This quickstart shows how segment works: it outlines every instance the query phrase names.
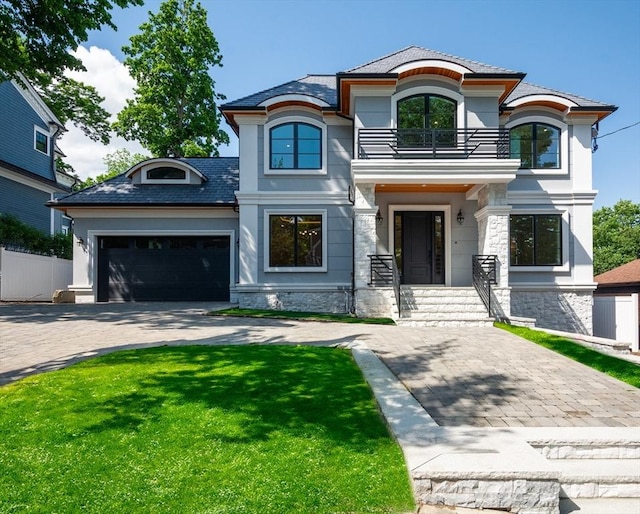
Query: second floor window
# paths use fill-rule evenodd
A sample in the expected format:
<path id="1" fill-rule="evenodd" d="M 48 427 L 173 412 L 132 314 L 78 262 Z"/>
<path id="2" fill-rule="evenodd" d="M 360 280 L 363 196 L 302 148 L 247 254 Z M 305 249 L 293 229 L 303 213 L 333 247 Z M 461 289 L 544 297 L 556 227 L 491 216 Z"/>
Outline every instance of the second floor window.
<path id="1" fill-rule="evenodd" d="M 39 151 L 48 155 L 49 153 L 49 136 L 44 132 L 36 128 L 35 131 L 34 144 L 34 148 Z"/>
<path id="2" fill-rule="evenodd" d="M 455 101 L 438 95 L 422 94 L 413 96 L 400 100 L 397 105 L 398 112 L 399 143 L 403 146 L 430 146 L 434 144 L 443 145 L 453 144 L 455 140 L 456 116 L 457 105 Z"/>
<path id="3" fill-rule="evenodd" d="M 270 129 L 270 169 L 322 169 L 321 146 L 321 140 L 322 132 L 320 128 L 304 123 L 293 122 L 280 125 Z"/>
<path id="4" fill-rule="evenodd" d="M 560 168 L 560 129 L 543 123 L 529 123 L 515 127 L 510 130 L 510 149 L 511 157 L 521 159 L 521 168 L 538 169 L 555 169 Z"/>

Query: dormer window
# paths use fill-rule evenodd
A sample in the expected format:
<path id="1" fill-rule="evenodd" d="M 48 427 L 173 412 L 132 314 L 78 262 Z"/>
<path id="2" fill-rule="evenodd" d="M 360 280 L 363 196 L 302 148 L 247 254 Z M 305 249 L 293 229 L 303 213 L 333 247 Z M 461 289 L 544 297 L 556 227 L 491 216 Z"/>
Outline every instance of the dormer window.
<path id="1" fill-rule="evenodd" d="M 156 167 L 158 168 L 153 168 L 146 171 L 146 176 L 147 180 L 154 181 L 173 180 L 184 181 L 186 178 L 186 174 L 185 170 L 172 167 Z"/>
<path id="2" fill-rule="evenodd" d="M 38 151 L 43 153 L 49 156 L 49 134 L 43 130 L 35 126 L 34 131 L 34 148 Z"/>

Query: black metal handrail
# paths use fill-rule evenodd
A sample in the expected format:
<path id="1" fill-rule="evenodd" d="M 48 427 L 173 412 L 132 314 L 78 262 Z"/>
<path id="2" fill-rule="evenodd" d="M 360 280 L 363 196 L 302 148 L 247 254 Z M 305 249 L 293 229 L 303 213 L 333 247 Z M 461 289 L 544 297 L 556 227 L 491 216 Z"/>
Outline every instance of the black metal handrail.
<path id="1" fill-rule="evenodd" d="M 492 316 L 491 297 L 491 284 L 497 285 L 497 255 L 472 255 L 472 268 L 473 284 L 488 311 L 489 316 Z"/>
<path id="2" fill-rule="evenodd" d="M 369 255 L 370 261 L 370 278 L 369 285 L 374 286 L 393 286 L 399 315 L 401 317 L 401 305 L 400 282 L 400 278 L 395 259 L 393 255 L 385 254 L 376 254 L 374 255 Z"/>
<path id="3" fill-rule="evenodd" d="M 458 129 L 405 129 L 383 128 L 360 128 L 358 132 L 358 159 L 385 159 L 400 158 L 423 159 L 452 159 L 491 158 L 506 159 L 510 157 L 509 134 L 508 129 L 492 128 Z"/>

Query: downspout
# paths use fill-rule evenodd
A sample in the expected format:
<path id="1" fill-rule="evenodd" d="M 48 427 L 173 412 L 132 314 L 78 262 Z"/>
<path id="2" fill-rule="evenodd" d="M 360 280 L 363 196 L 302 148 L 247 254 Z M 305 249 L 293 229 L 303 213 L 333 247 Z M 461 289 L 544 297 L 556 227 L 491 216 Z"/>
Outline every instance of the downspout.
<path id="1" fill-rule="evenodd" d="M 53 133 L 50 133 L 50 147 L 49 149 L 50 153 L 51 165 L 52 177 L 54 181 L 57 185 L 55 155 L 56 137 L 61 132 L 61 128 L 58 124 L 54 123 L 49 123 L 50 132 L 53 128 Z M 55 213 L 56 211 L 52 208 L 50 208 L 50 234 L 52 237 L 55 233 Z M 55 194 L 53 191 L 50 195 L 50 201 L 55 200 Z"/>

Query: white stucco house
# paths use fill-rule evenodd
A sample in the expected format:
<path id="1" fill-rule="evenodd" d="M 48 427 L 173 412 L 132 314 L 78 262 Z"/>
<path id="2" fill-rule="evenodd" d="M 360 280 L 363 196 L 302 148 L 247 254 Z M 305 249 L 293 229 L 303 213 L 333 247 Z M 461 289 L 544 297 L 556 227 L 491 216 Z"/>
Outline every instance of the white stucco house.
<path id="1" fill-rule="evenodd" d="M 524 82 L 525 74 L 417 47 L 409 47 L 336 75 L 310 75 L 220 106 L 225 119 L 239 137 L 239 158 L 151 159 L 108 182 L 51 202 L 75 221 L 74 284 L 77 302 L 200 299 L 229 299 L 246 307 L 342 312 L 393 317 L 405 323 L 436 324 L 484 323 L 491 318 L 533 317 L 538 325 L 590 334 L 593 282 L 592 261 L 592 130 L 617 107 Z"/>

